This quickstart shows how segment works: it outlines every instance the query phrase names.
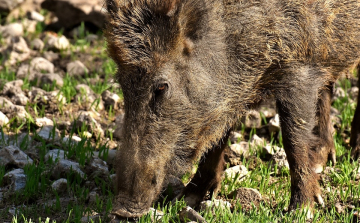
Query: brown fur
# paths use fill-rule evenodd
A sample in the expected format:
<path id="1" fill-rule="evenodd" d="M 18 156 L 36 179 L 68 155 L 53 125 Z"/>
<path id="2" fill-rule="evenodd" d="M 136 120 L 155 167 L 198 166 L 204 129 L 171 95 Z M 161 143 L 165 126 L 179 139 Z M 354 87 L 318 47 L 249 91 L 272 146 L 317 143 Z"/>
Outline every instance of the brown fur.
<path id="1" fill-rule="evenodd" d="M 291 195 L 290 210 L 300 205 L 312 204 L 321 194 L 315 169 L 325 164 L 328 157 L 334 158 L 334 149 L 329 126 L 329 102 L 331 86 L 341 73 L 354 64 L 359 57 L 360 33 L 359 0 L 322 0 L 316 1 L 302 0 L 205 0 L 105 0 L 109 14 L 106 32 L 109 54 L 118 65 L 118 79 L 124 93 L 125 106 L 124 141 L 118 154 L 116 171 L 118 193 L 114 207 L 114 213 L 126 217 L 139 216 L 145 212 L 161 191 L 166 174 L 183 174 L 197 160 L 211 148 L 224 148 L 219 144 L 229 130 L 246 111 L 268 96 L 274 95 L 277 101 L 284 138 L 284 145 L 291 171 Z M 222 162 L 223 153 L 219 151 L 209 152 L 209 162 L 205 161 L 198 173 L 215 171 L 216 175 L 206 174 L 202 180 L 197 176 L 193 180 L 198 187 L 188 186 L 184 193 L 199 202 L 208 189 L 215 189 L 221 169 L 218 164 Z M 205 188 L 198 196 L 193 194 L 200 188 Z M 211 171 L 210 164 L 216 164 Z"/>

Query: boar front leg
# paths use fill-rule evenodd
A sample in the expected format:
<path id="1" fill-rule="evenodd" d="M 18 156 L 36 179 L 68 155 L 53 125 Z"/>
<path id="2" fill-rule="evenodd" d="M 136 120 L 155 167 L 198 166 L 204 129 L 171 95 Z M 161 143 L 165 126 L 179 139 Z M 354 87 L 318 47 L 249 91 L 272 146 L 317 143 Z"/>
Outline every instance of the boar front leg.
<path id="1" fill-rule="evenodd" d="M 224 167 L 225 162 L 224 159 L 224 154 L 227 143 L 229 136 L 228 132 L 225 137 L 221 140 L 217 146 L 215 146 L 206 154 L 201 159 L 196 173 L 189 184 L 186 187 L 183 193 L 187 205 L 196 208 L 204 198 L 208 191 L 211 195 L 216 194 L 219 188 Z"/>
<path id="2" fill-rule="evenodd" d="M 289 210 L 293 210 L 299 208 L 312 208 L 315 200 L 323 205 L 323 201 L 321 197 L 320 187 L 318 181 L 318 175 L 315 171 L 319 160 L 322 160 L 322 155 L 318 151 L 322 144 L 320 136 L 314 133 L 317 122 L 316 112 L 320 94 L 322 89 L 330 83 L 332 78 L 329 74 L 323 72 L 319 69 L 312 67 L 295 65 L 287 69 L 283 68 L 276 76 L 275 85 L 276 89 L 277 107 L 279 111 L 284 147 L 290 167 L 291 181 L 291 197 Z"/>
<path id="3" fill-rule="evenodd" d="M 357 102 L 357 106 L 354 117 L 352 122 L 351 135 L 350 144 L 352 148 L 352 156 L 356 159 L 360 158 L 360 94 L 359 92 Z M 357 67 L 358 79 L 358 86 L 360 89 L 360 63 Z"/>

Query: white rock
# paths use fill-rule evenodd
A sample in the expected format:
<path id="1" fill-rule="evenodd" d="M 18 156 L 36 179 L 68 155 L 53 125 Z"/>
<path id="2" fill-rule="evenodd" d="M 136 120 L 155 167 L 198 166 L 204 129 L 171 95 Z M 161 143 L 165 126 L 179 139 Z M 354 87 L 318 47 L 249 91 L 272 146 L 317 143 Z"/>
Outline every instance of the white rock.
<path id="1" fill-rule="evenodd" d="M 85 174 L 81 169 L 79 163 L 78 163 L 68 160 L 62 159 L 64 160 L 61 160 L 57 163 L 52 172 L 52 176 L 56 179 L 58 179 L 62 177 L 67 177 L 67 175 L 71 173 L 75 173 L 81 177 L 83 179 L 85 179 Z"/>
<path id="2" fill-rule="evenodd" d="M 6 66 L 11 66 L 19 62 L 26 60 L 30 57 L 30 50 L 24 38 L 20 37 L 12 37 L 9 46 L 3 53 L 5 59 L 4 64 Z"/>
<path id="3" fill-rule="evenodd" d="M 280 119 L 278 114 L 276 114 L 275 117 L 272 118 L 269 122 L 269 130 L 270 134 L 273 133 L 273 134 L 279 132 L 281 128 L 280 125 Z"/>
<path id="4" fill-rule="evenodd" d="M 36 30 L 37 21 L 30 20 L 25 18 L 26 19 L 23 19 L 22 24 L 24 31 L 25 29 L 27 33 L 34 33 Z"/>
<path id="5" fill-rule="evenodd" d="M 54 122 L 50 119 L 46 117 L 42 117 L 44 118 L 35 118 L 35 125 L 40 128 L 40 127 L 47 126 L 53 126 L 54 124 Z"/>
<path id="6" fill-rule="evenodd" d="M 13 37 L 22 36 L 24 32 L 23 27 L 21 23 L 12 23 L 3 27 L 1 33 L 2 37 L 6 38 L 9 37 Z"/>
<path id="7" fill-rule="evenodd" d="M 42 40 L 38 38 L 37 38 L 33 40 L 30 45 L 32 49 L 36 50 L 41 51 L 44 49 L 44 44 Z"/>
<path id="8" fill-rule="evenodd" d="M 264 146 L 265 142 L 264 140 L 255 134 L 254 134 L 251 139 L 250 142 L 251 146 L 254 147 Z"/>
<path id="9" fill-rule="evenodd" d="M 53 63 L 52 63 L 44 58 L 40 57 L 35 57 L 37 58 L 32 59 L 30 63 L 30 70 L 33 71 L 43 73 L 54 73 L 54 67 Z"/>
<path id="10" fill-rule="evenodd" d="M 281 149 L 281 150 L 274 154 L 272 158 L 271 157 L 271 162 L 272 160 L 274 164 L 277 164 L 279 169 L 281 168 L 285 168 L 289 169 L 289 163 L 288 163 L 286 154 L 284 149 Z"/>
<path id="11" fill-rule="evenodd" d="M 57 86 L 62 87 L 64 83 L 63 80 L 63 79 L 59 74 L 53 73 L 46 73 L 48 74 L 43 74 L 40 81 L 42 86 L 46 85 L 44 84 L 51 85 L 55 82 Z"/>
<path id="12" fill-rule="evenodd" d="M 9 122 L 9 120 L 7 116 L 0 111 L 0 127 L 2 127 L 8 124 Z"/>
<path id="13" fill-rule="evenodd" d="M 70 46 L 70 42 L 68 40 L 65 36 L 60 36 L 62 37 L 57 38 L 54 44 L 54 48 L 58 50 L 65 50 L 69 48 Z"/>
<path id="14" fill-rule="evenodd" d="M 239 143 L 241 139 L 242 140 L 243 139 L 243 135 L 240 133 L 234 131 L 233 130 L 230 134 L 229 138 L 231 142 L 231 143 L 235 144 L 233 143 Z"/>
<path id="15" fill-rule="evenodd" d="M 39 22 L 43 22 L 45 19 L 45 17 L 39 13 L 35 11 L 30 11 L 32 12 L 28 12 L 27 15 L 29 19 L 34 20 Z"/>
<path id="16" fill-rule="evenodd" d="M 81 62 L 77 60 L 76 61 L 68 63 L 66 66 L 67 70 L 67 73 L 71 76 L 84 76 L 89 73 L 89 71 L 87 67 Z"/>
<path id="17" fill-rule="evenodd" d="M 200 203 L 200 209 L 201 211 L 205 211 L 210 209 L 214 211 L 214 210 L 221 209 L 226 209 L 230 210 L 231 206 L 231 203 L 227 202 L 228 201 L 213 199 L 215 200 L 207 200 Z"/>
<path id="18" fill-rule="evenodd" d="M 239 166 L 236 166 L 229 168 L 224 171 L 224 176 L 230 179 L 235 179 L 233 178 L 237 177 L 237 181 L 241 181 L 248 175 L 248 171 L 246 167 L 242 165 L 237 165 Z"/>

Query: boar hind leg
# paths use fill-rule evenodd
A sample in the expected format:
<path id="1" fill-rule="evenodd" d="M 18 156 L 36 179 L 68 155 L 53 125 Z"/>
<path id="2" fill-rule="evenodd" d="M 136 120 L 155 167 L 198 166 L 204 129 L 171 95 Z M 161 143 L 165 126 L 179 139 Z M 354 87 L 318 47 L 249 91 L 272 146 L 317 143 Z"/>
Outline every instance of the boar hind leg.
<path id="1" fill-rule="evenodd" d="M 336 162 L 336 154 L 335 145 L 333 139 L 333 130 L 332 123 L 330 119 L 331 100 L 332 96 L 333 88 L 333 84 L 329 84 L 329 85 L 320 90 L 319 95 L 317 106 L 317 125 L 314 130 L 314 133 L 320 137 L 320 143 L 318 148 L 315 148 L 315 152 L 316 152 L 320 155 L 316 156 L 317 160 L 314 160 L 314 171 L 317 173 L 322 173 L 323 168 L 326 164 L 327 160 L 331 160 L 334 166 Z"/>
<path id="2" fill-rule="evenodd" d="M 360 158 L 360 94 L 359 92 L 357 102 L 357 106 L 354 117 L 352 123 L 351 136 L 350 140 L 350 144 L 352 148 L 352 156 L 356 159 Z M 358 79 L 358 86 L 360 89 L 360 63 L 357 67 Z"/>
<path id="3" fill-rule="evenodd" d="M 313 131 L 316 125 L 317 118 L 316 113 L 320 90 L 327 84 L 329 76 L 318 69 L 310 67 L 298 67 L 295 69 L 294 67 L 287 69 L 280 70 L 285 73 L 276 75 L 279 79 L 276 84 L 278 84 L 276 92 L 277 107 L 279 111 L 281 127 L 283 136 L 283 142 L 290 168 L 291 180 L 291 197 L 289 210 L 293 210 L 299 208 L 312 208 L 315 200 L 322 204 L 324 203 L 321 197 L 320 187 L 318 181 L 318 174 L 314 171 L 317 161 L 321 159 L 321 154 L 317 153 L 317 149 L 321 144 L 321 138 Z"/>
<path id="4" fill-rule="evenodd" d="M 222 174 L 224 170 L 224 163 L 225 165 L 224 156 L 224 151 L 227 145 L 229 134 L 225 134 L 227 135 L 222 139 L 218 145 L 213 147 L 200 161 L 197 172 L 190 182 L 186 187 L 183 193 L 186 203 L 190 206 L 196 208 L 204 198 L 208 191 L 211 195 L 216 194 L 220 184 Z"/>

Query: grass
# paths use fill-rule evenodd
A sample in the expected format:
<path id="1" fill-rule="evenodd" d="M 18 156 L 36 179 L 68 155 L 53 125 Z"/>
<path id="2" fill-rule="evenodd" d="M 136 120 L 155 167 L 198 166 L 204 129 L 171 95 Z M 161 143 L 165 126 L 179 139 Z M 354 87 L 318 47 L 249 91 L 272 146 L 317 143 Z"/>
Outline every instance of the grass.
<path id="1" fill-rule="evenodd" d="M 69 141 L 60 143 L 53 138 L 47 141 L 37 135 L 34 120 L 39 117 L 46 117 L 49 108 L 47 103 L 29 103 L 25 106 L 30 115 L 24 122 L 20 120 L 12 119 L 10 124 L 0 129 L 0 144 L 8 145 L 11 140 L 4 137 L 5 133 L 15 134 L 21 149 L 28 152 L 35 148 L 39 151 L 34 163 L 24 167 L 24 171 L 28 176 L 26 186 L 21 192 L 10 195 L 6 199 L 6 206 L 0 204 L 0 221 L 25 222 L 79 222 L 82 217 L 93 212 L 101 213 L 100 222 L 108 222 L 107 216 L 111 212 L 114 193 L 110 179 L 97 176 L 92 179 L 90 175 L 83 178 L 71 171 L 63 177 L 69 182 L 65 194 L 59 194 L 51 189 L 51 185 L 54 181 L 50 171 L 57 164 L 51 159 L 45 161 L 45 154 L 51 149 L 64 149 L 66 158 L 78 162 L 81 167 L 86 167 L 92 160 L 97 151 L 105 161 L 109 153 L 109 144 L 96 137 L 86 138 L 87 126 L 74 130 L 64 130 L 61 134 L 71 136 L 76 135 L 81 137 L 81 141 L 76 143 Z M 238 176 L 233 179 L 225 178 L 221 183 L 220 193 L 217 198 L 232 201 L 233 205 L 232 210 L 217 208 L 200 212 L 207 222 L 306 222 L 306 212 L 298 211 L 290 213 L 286 211 L 290 201 L 290 175 L 288 169 L 269 166 L 269 162 L 261 161 L 263 155 L 258 148 L 252 148 L 250 156 L 242 159 L 242 164 L 250 170 L 248 176 L 241 181 L 237 180 Z M 342 121 L 334 137 L 339 162 L 329 172 L 321 182 L 325 207 L 316 206 L 312 222 L 355 222 L 354 213 L 359 211 L 360 197 L 360 185 L 357 178 L 359 163 L 350 160 L 348 143 L 351 124 L 356 104 L 346 94 L 345 97 L 336 99 L 332 104 L 340 113 L 339 117 Z M 75 116 L 70 111 L 77 93 L 76 88 L 77 84 L 87 84 L 98 95 L 107 90 L 117 94 L 123 99 L 122 91 L 114 85 L 109 83 L 116 71 L 115 63 L 106 56 L 105 49 L 98 55 L 96 49 L 102 49 L 106 43 L 101 39 L 93 45 L 86 41 L 86 33 L 84 25 L 80 25 L 80 34 L 73 39 L 70 55 L 61 51 L 62 59 L 78 60 L 78 54 L 90 52 L 91 56 L 98 56 L 103 62 L 100 68 L 87 74 L 85 78 L 78 78 L 65 74 L 63 87 L 59 87 L 54 84 L 41 87 L 47 91 L 58 90 L 66 98 L 66 103 L 58 102 L 59 116 L 53 117 L 55 121 Z M 241 187 L 250 187 L 258 190 L 264 198 L 258 207 L 254 206 L 249 210 L 228 197 L 229 192 Z M 181 200 L 174 203 L 168 202 L 159 203 L 154 207 L 163 212 L 164 216 L 157 222 L 181 222 L 178 213 L 186 204 Z M 6 66 L 0 73 L 0 92 L 6 82 L 16 80 L 16 73 Z M 101 113 L 109 123 L 113 121 L 116 114 L 114 107 L 110 107 Z M 37 86 L 36 82 L 25 79 L 22 88 L 26 92 Z M 280 133 L 276 138 L 272 137 L 268 143 L 272 145 L 282 147 L 282 137 Z M 0 189 L 4 184 L 4 176 L 11 168 L 0 167 Z M 35 34 L 31 34 L 31 38 L 37 37 L 44 31 L 44 23 L 38 23 Z M 256 129 L 247 132 L 243 125 L 240 132 L 249 138 L 256 133 Z M 349 81 L 343 80 L 338 83 L 346 92 L 351 86 Z M 143 223 L 152 222 L 151 214 L 142 217 L 137 221 Z M 20 134 L 24 132 L 33 136 L 33 140 L 21 139 Z M 88 198 L 93 188 L 96 188 L 95 200 L 91 203 Z M 335 207 L 336 202 L 342 204 L 345 210 L 340 214 Z M 16 209 L 16 216 L 11 219 L 9 211 Z M 183 182 L 189 181 L 190 173 L 182 177 Z M 107 131 L 106 135 L 112 140 L 112 131 Z M 263 124 L 267 124 L 268 120 L 262 115 Z M 102 80 L 93 83 L 92 78 L 98 78 Z M 110 173 L 115 173 L 111 168 Z"/>

